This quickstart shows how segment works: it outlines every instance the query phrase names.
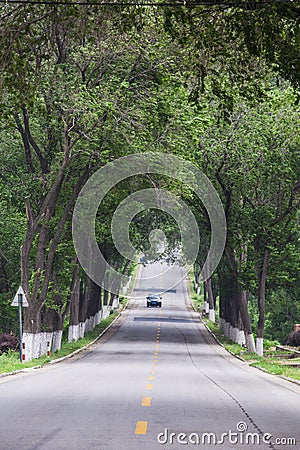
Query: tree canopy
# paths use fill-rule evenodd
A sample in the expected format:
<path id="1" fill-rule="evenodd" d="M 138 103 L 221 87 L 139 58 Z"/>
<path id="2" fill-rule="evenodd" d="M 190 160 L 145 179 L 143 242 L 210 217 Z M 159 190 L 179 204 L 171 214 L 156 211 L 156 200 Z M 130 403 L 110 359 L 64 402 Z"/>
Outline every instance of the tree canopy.
<path id="1" fill-rule="evenodd" d="M 299 310 L 297 300 L 299 274 L 299 192 L 300 188 L 299 129 L 299 94 L 300 54 L 299 5 L 294 2 L 242 2 L 164 6 L 76 4 L 26 3 L 4 3 L 0 5 L 0 168 L 1 212 L 0 278 L 1 328 L 4 332 L 15 330 L 16 324 L 8 304 L 20 281 L 30 302 L 25 319 L 26 333 L 59 332 L 66 326 L 78 327 L 113 303 L 116 289 L 121 293 L 124 286 L 111 286 L 111 293 L 95 285 L 80 268 L 72 241 L 72 212 L 81 189 L 92 174 L 109 162 L 126 155 L 151 151 L 174 154 L 191 162 L 207 175 L 220 195 L 227 219 L 228 237 L 222 262 L 207 286 L 211 309 L 215 307 L 214 292 L 219 299 L 221 319 L 250 336 L 254 331 L 250 321 L 256 313 L 258 324 L 257 337 L 262 340 L 266 321 L 267 336 L 281 339 L 296 319 Z M 114 188 L 98 212 L 96 224 L 97 242 L 111 265 L 120 273 L 129 274 L 133 266 L 115 248 L 111 235 L 111 219 L 119 203 L 134 192 L 145 188 L 165 189 L 180 197 L 189 207 L 196 218 L 204 245 L 195 264 L 196 273 L 205 257 L 210 237 L 210 226 L 206 210 L 190 189 L 169 178 L 150 176 L 132 177 Z M 172 259 L 171 249 L 178 248 L 180 237 L 177 225 L 169 215 L 158 210 L 148 210 L 136 216 L 130 227 L 130 237 L 139 252 L 149 251 L 149 232 L 159 227 L 169 240 L 165 257 Z M 280 314 L 288 325 L 275 332 Z M 286 303 L 282 302 L 285 292 L 289 292 Z M 70 338 L 78 338 L 73 329 Z"/>

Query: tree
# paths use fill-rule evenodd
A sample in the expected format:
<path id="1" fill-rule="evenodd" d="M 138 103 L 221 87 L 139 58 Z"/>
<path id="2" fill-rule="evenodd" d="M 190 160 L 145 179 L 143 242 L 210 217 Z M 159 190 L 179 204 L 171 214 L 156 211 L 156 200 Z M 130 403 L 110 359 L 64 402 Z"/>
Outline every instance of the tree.
<path id="1" fill-rule="evenodd" d="M 164 92 L 164 77 L 173 76 L 175 66 L 172 58 L 159 51 L 156 26 L 152 21 L 140 36 L 114 27 L 120 12 L 108 8 L 103 11 L 81 6 L 41 6 L 36 9 L 29 5 L 23 5 L 17 8 L 8 5 L 2 7 L 2 31 L 5 37 L 0 50 L 3 56 L 2 67 L 2 89 L 5 100 L 2 104 L 4 131 L 14 137 L 14 161 L 19 161 L 15 175 L 24 188 L 18 192 L 17 207 L 24 218 L 24 201 L 27 222 L 22 251 L 22 284 L 29 302 L 25 315 L 25 344 L 31 342 L 32 356 L 37 356 L 44 333 L 58 332 L 55 347 L 59 349 L 62 325 L 71 310 L 72 326 L 85 322 L 100 306 L 97 289 L 78 269 L 71 243 L 71 213 L 80 190 L 89 176 L 108 161 L 128 153 L 145 150 L 153 145 L 165 147 L 168 139 L 170 116 L 167 107 L 180 104 L 175 91 L 167 104 L 168 92 Z M 116 254 L 106 233 L 108 223 L 106 217 L 98 232 L 99 245 L 105 247 L 108 261 L 113 261 L 118 271 L 127 271 L 129 263 Z M 10 76 L 18 65 L 22 76 L 22 83 Z M 103 301 L 109 305 L 108 292 L 103 291 Z"/>
<path id="2" fill-rule="evenodd" d="M 265 74 L 274 71 L 293 85 L 295 89 L 299 89 L 299 47 L 300 34 L 299 21 L 299 5 L 292 3 L 281 3 L 249 5 L 246 0 L 238 5 L 216 5 L 210 8 L 205 5 L 186 8 L 165 8 L 163 12 L 165 27 L 166 31 L 181 45 L 183 57 L 187 66 L 186 75 L 191 93 L 191 99 L 201 106 L 205 92 L 209 92 L 220 99 L 224 113 L 233 109 L 237 93 L 243 97 L 253 101 L 264 95 Z"/>
<path id="3" fill-rule="evenodd" d="M 234 114 L 230 125 L 225 123 L 221 126 L 215 127 L 209 135 L 202 139 L 202 145 L 207 142 L 212 150 L 205 146 L 206 158 L 210 173 L 220 185 L 225 203 L 228 229 L 228 238 L 225 251 L 235 280 L 242 289 L 237 297 L 238 307 L 241 314 L 246 334 L 250 334 L 251 326 L 247 309 L 246 298 L 240 299 L 243 288 L 257 294 L 259 309 L 258 335 L 257 350 L 262 355 L 262 342 L 264 330 L 265 298 L 268 266 L 272 265 L 279 267 L 281 258 L 289 258 L 288 246 L 298 235 L 293 231 L 295 227 L 296 213 L 299 203 L 299 167 L 297 127 L 297 114 L 293 95 L 289 89 L 280 92 L 276 90 L 269 92 L 269 100 L 256 107 L 248 108 L 243 106 Z"/>

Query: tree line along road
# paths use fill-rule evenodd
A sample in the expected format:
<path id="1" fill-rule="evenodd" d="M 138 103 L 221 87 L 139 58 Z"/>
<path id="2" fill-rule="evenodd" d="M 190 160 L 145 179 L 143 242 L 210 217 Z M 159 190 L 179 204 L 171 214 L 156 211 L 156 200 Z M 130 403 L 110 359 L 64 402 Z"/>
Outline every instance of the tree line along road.
<path id="1" fill-rule="evenodd" d="M 72 359 L 53 366 L 5 377 L 0 380 L 0 419 L 1 434 L 0 449 L 5 450 L 76 450 L 82 449 L 135 450 L 197 448 L 241 449 L 245 448 L 262 449 L 300 448 L 300 431 L 299 427 L 300 405 L 299 398 L 300 386 L 264 373 L 233 357 L 215 342 L 189 304 L 184 269 L 163 264 L 153 264 L 142 268 L 142 279 L 136 286 L 135 295 L 128 308 L 93 348 Z M 168 291 L 162 294 L 162 308 L 147 308 L 145 298 L 149 292 L 163 292 L 164 286 L 168 286 Z"/>

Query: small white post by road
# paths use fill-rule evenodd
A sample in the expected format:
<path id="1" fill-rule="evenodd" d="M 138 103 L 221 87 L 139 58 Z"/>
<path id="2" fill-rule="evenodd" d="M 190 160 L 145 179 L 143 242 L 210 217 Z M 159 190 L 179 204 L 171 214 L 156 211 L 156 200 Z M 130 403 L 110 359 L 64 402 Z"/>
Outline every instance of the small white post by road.
<path id="1" fill-rule="evenodd" d="M 20 285 L 11 305 L 12 306 L 18 306 L 19 326 L 20 353 L 20 362 L 24 361 L 23 360 L 22 351 L 22 333 L 23 335 L 22 326 L 22 307 L 28 307 L 28 303 L 23 289 Z"/>

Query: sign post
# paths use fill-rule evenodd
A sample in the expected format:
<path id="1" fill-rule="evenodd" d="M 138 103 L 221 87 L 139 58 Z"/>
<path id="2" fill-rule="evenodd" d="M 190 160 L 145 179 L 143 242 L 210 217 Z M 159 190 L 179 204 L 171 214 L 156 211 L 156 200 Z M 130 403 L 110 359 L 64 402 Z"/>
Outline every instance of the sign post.
<path id="1" fill-rule="evenodd" d="M 19 345 L 20 351 L 20 362 L 22 362 L 22 337 L 23 333 L 22 328 L 22 307 L 28 307 L 28 303 L 23 289 L 21 285 L 16 294 L 12 303 L 11 302 L 11 306 L 18 306 L 19 326 L 19 335 L 20 347 Z"/>
<path id="2" fill-rule="evenodd" d="M 22 328 L 22 302 L 23 304 L 22 294 L 18 294 L 18 306 L 19 324 L 19 330 L 20 352 L 20 362 L 22 362 L 22 337 L 23 333 Z"/>

